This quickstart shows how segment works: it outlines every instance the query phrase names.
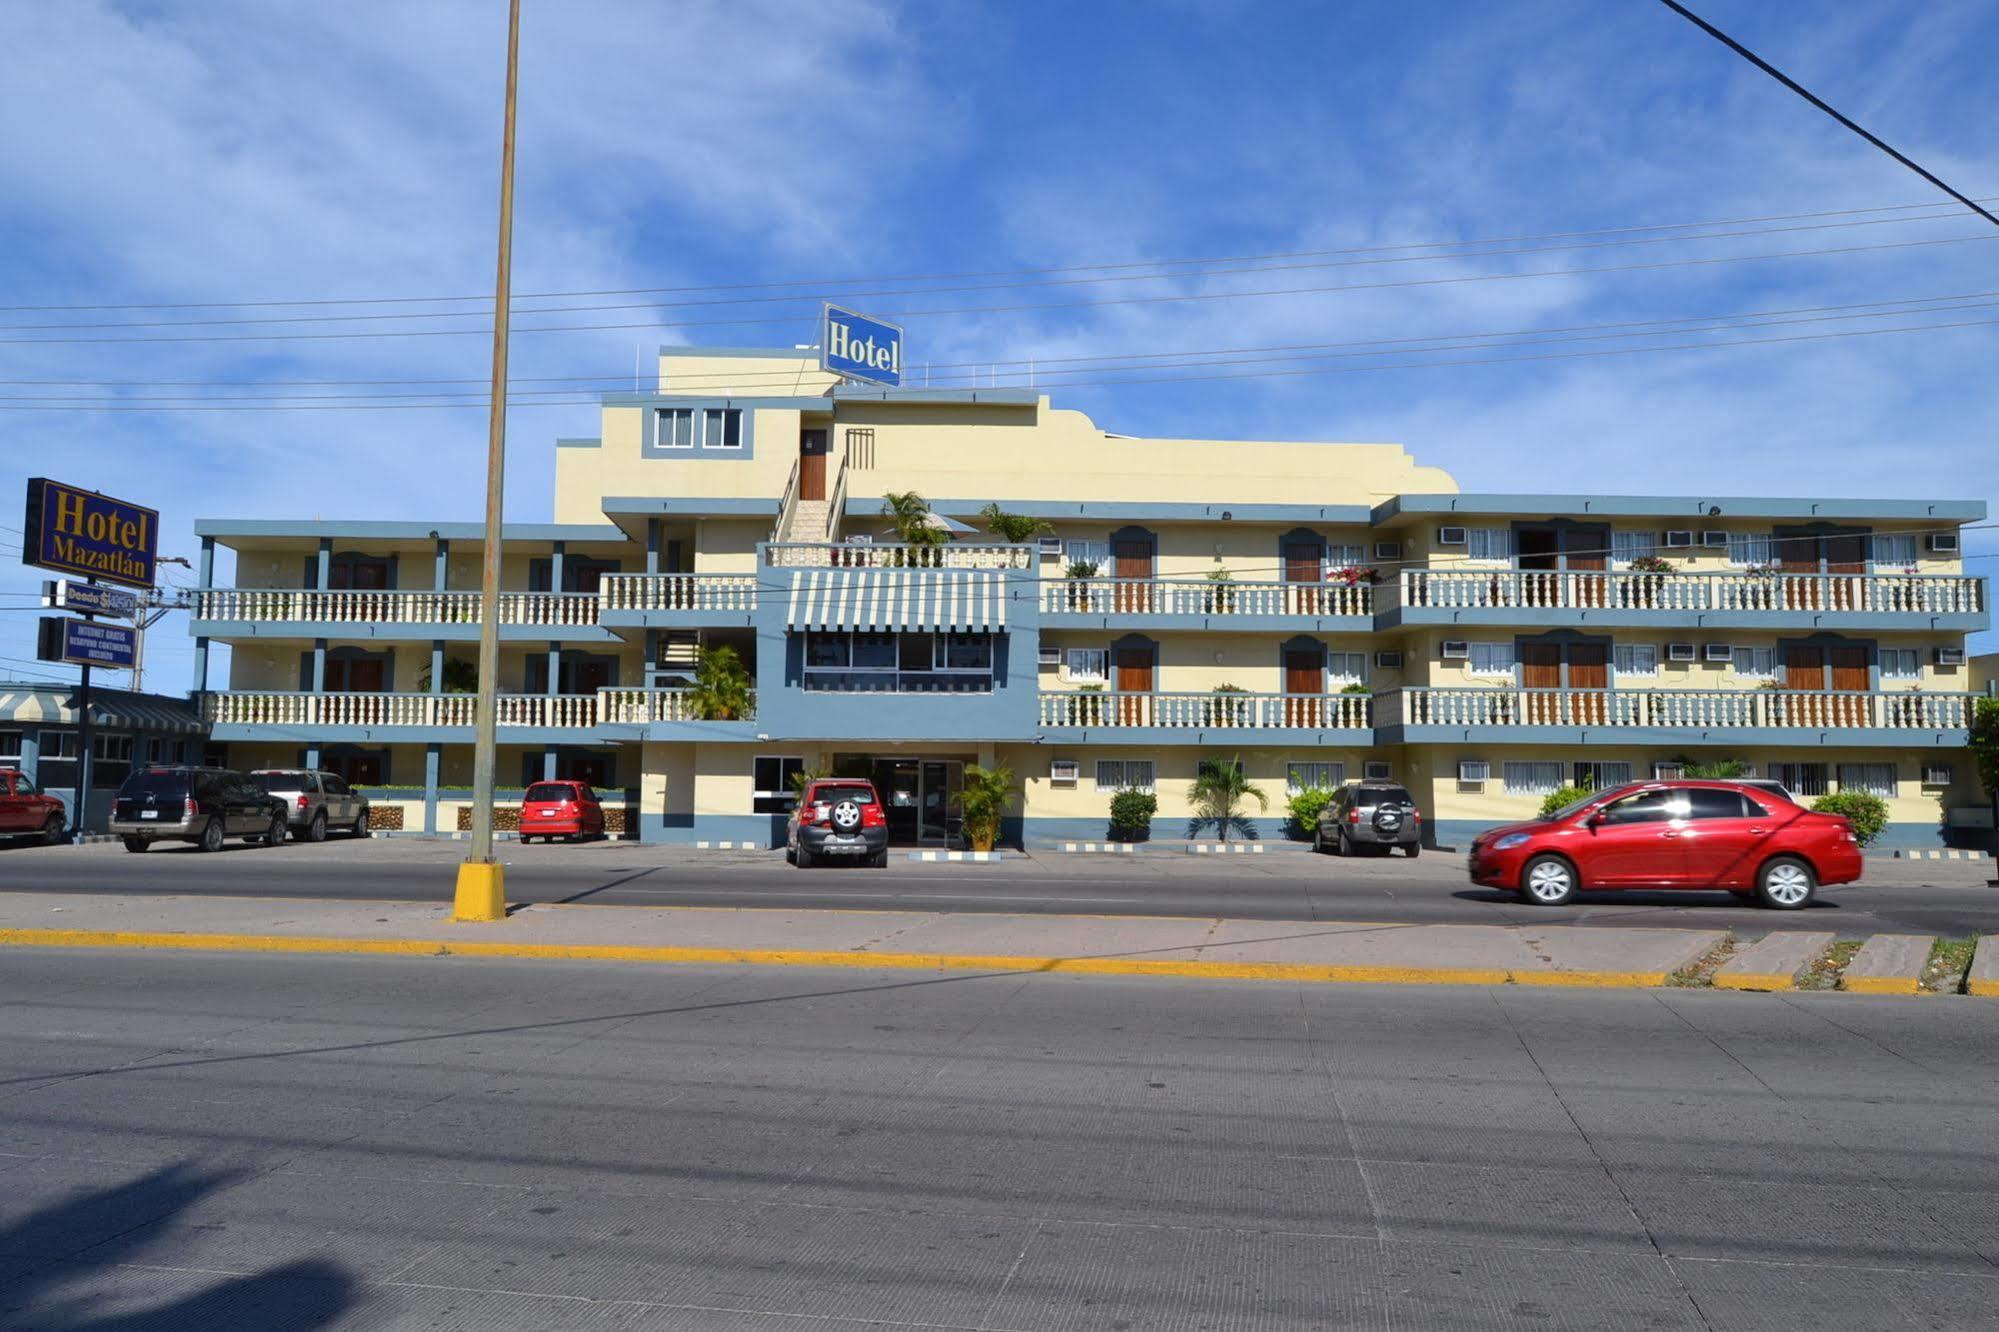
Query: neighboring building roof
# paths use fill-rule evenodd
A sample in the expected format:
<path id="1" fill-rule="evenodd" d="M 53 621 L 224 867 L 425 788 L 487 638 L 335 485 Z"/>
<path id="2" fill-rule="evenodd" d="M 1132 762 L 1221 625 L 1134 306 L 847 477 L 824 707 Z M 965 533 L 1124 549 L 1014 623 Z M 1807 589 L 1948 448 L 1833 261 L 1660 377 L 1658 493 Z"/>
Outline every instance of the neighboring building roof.
<path id="1" fill-rule="evenodd" d="M 193 703 L 184 698 L 93 687 L 91 702 L 92 724 L 109 729 L 194 735 L 205 734 L 207 727 Z M 38 723 L 55 726 L 80 724 L 75 701 L 76 690 L 72 686 L 40 682 L 0 682 L 0 723 Z"/>
<path id="2" fill-rule="evenodd" d="M 467 522 L 452 523 L 333 520 L 259 520 L 206 519 L 195 521 L 195 535 L 219 539 L 267 537 L 400 540 L 440 538 L 458 542 L 483 542 L 484 524 Z M 609 524 L 558 524 L 508 523 L 503 526 L 503 540 L 542 541 L 620 541 L 625 538 L 616 526 Z"/>
<path id="3" fill-rule="evenodd" d="M 1503 494 L 1401 494 L 1376 507 L 1373 520 L 1378 523 L 1401 514 L 1437 513 L 1503 516 L 1507 515 L 1590 514 L 1609 517 L 1827 519 L 1947 519 L 1955 521 L 1981 521 L 1987 516 L 1986 504 L 1979 500 L 1919 500 L 1703 496 L 1615 496 L 1535 493 Z"/>

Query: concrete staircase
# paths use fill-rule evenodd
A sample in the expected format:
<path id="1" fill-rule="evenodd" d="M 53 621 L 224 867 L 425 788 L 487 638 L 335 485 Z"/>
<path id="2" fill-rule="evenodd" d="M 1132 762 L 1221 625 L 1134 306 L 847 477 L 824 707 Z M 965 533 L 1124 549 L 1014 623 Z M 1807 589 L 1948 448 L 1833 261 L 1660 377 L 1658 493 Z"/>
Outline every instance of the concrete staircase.
<path id="1" fill-rule="evenodd" d="M 822 543 L 830 538 L 830 503 L 825 500 L 808 500 L 800 499 L 795 502 L 791 527 L 788 535 L 789 541 L 801 543 Z"/>

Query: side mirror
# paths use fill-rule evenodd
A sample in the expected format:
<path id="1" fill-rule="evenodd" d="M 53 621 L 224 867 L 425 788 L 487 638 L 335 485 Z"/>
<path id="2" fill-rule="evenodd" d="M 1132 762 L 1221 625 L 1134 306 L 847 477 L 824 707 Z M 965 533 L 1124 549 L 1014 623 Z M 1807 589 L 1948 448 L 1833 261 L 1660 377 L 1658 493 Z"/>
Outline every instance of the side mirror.
<path id="1" fill-rule="evenodd" d="M 1585 822 L 1587 826 L 1593 828 L 1603 825 L 1608 819 L 1603 809 L 1599 808 L 1590 812 Z"/>

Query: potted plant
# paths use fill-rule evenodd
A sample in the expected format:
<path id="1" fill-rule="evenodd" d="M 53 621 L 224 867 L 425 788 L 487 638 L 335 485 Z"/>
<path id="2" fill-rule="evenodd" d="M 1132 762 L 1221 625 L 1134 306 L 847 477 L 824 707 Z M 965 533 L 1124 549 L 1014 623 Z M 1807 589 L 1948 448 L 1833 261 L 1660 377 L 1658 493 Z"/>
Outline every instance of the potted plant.
<path id="1" fill-rule="evenodd" d="M 951 797 L 952 806 L 960 812 L 962 832 L 973 851 L 990 852 L 998 838 L 1005 812 L 1014 795 L 1014 773 L 1004 764 L 990 768 L 968 763 L 963 770 L 963 787 Z"/>
<path id="2" fill-rule="evenodd" d="M 1627 577 L 1622 584 L 1625 594 L 1625 604 L 1636 608 L 1653 608 L 1658 604 L 1664 584 L 1663 576 L 1675 572 L 1675 565 L 1656 555 L 1648 554 L 1635 557 L 1627 565 Z"/>
<path id="3" fill-rule="evenodd" d="M 1093 607 L 1091 581 L 1097 577 L 1101 566 L 1097 562 L 1088 560 L 1075 560 L 1066 566 L 1065 572 L 1068 583 L 1066 594 L 1068 609 L 1072 611 L 1090 611 Z"/>
<path id="4" fill-rule="evenodd" d="M 1225 683 L 1215 687 L 1211 698 L 1204 707 L 1206 718 L 1205 724 L 1212 727 L 1241 726 L 1246 724 L 1249 706 L 1247 698 L 1241 696 L 1248 692 L 1244 689 L 1231 683 Z"/>
<path id="5" fill-rule="evenodd" d="M 897 566 L 935 567 L 939 562 L 934 549 L 948 540 L 948 533 L 934 523 L 928 502 L 917 491 L 885 492 L 881 513 L 888 518 L 901 548 L 893 552 L 892 563 Z"/>
<path id="6" fill-rule="evenodd" d="M 1189 788 L 1189 800 L 1197 813 L 1190 835 L 1204 822 L 1211 822 L 1216 826 L 1220 840 L 1226 842 L 1232 827 L 1240 826 L 1245 831 L 1252 831 L 1240 812 L 1250 798 L 1256 800 L 1261 808 L 1268 809 L 1268 795 L 1247 779 L 1239 759 L 1232 758 L 1227 760 L 1205 759 L 1200 762 L 1195 780 Z"/>
<path id="7" fill-rule="evenodd" d="M 1204 612 L 1210 614 L 1225 614 L 1234 612 L 1236 601 L 1236 590 L 1232 585 L 1233 581 L 1232 572 L 1225 568 L 1210 570 L 1206 576 L 1211 586 L 1203 594 Z"/>
<path id="8" fill-rule="evenodd" d="M 747 720 L 754 714 L 755 692 L 752 678 L 734 647 L 721 645 L 700 651 L 695 681 L 688 694 L 689 709 L 700 720 Z"/>
<path id="9" fill-rule="evenodd" d="M 1105 685 L 1101 684 L 1088 684 L 1080 687 L 1069 701 L 1070 726 L 1093 726 L 1102 724 Z"/>
<path id="10" fill-rule="evenodd" d="M 1122 787 L 1112 793 L 1109 812 L 1110 835 L 1113 840 L 1125 842 L 1145 841 L 1149 836 L 1150 824 L 1157 811 L 1157 796 L 1151 792 Z"/>

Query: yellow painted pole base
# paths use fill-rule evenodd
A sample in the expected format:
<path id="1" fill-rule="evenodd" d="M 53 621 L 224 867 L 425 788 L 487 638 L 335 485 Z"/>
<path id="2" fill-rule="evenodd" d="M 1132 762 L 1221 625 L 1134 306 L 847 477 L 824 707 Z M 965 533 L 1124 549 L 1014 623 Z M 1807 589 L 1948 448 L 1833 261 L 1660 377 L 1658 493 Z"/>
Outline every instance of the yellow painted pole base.
<path id="1" fill-rule="evenodd" d="M 506 907 L 503 865 L 493 862 L 479 863 L 469 861 L 459 864 L 456 883 L 453 920 L 460 922 L 491 922 L 506 919 Z"/>

